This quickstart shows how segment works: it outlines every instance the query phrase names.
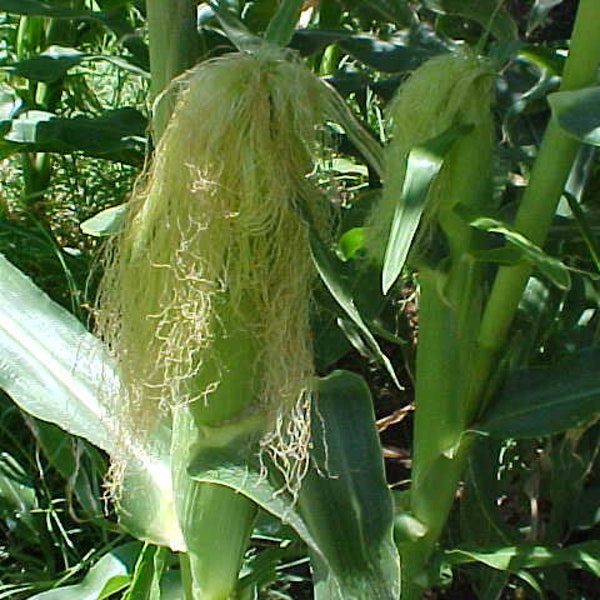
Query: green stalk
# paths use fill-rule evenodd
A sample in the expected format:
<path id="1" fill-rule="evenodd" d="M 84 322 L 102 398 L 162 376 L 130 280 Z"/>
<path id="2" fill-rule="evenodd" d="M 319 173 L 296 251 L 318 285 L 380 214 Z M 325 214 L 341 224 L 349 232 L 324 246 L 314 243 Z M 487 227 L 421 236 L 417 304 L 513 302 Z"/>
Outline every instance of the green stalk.
<path id="1" fill-rule="evenodd" d="M 76 26 L 73 21 L 65 19 L 43 19 L 39 17 L 21 17 L 17 34 L 16 53 L 20 60 L 28 58 L 47 47 L 55 44 L 69 46 L 74 44 L 76 35 Z M 52 171 L 51 154 L 43 152 L 22 153 L 22 163 L 24 183 L 23 194 L 24 204 L 30 209 L 37 214 L 38 222 L 44 224 L 46 220 L 44 212 L 43 198 L 50 183 Z M 62 80 L 49 83 L 29 81 L 30 102 L 45 111 L 55 112 L 60 103 L 64 85 Z M 70 8 L 76 8 L 79 4 L 78 0 L 73 0 Z"/>
<path id="2" fill-rule="evenodd" d="M 146 0 L 151 77 L 151 99 L 156 100 L 168 87 L 173 78 L 192 66 L 198 58 L 198 36 L 196 26 L 196 10 L 197 2 L 193 0 Z M 155 143 L 160 138 L 168 122 L 173 106 L 173 95 L 167 92 L 164 98 L 158 100 L 153 119 Z"/>
<path id="3" fill-rule="evenodd" d="M 549 124 L 544 136 L 514 223 L 515 228 L 538 245 L 543 245 L 574 160 L 580 144 L 561 130 L 553 118 Z M 470 412 L 474 417 L 479 411 L 481 402 L 480 398 L 485 389 L 491 368 L 505 342 L 532 267 L 527 264 L 500 268 L 493 286 L 483 315 L 478 342 L 476 378 L 469 396 Z M 600 37 L 597 32 L 600 21 L 600 3 L 596 0 L 581 0 L 575 22 L 569 54 L 566 64 L 560 89 L 564 91 L 578 89 L 595 83 L 600 56 Z"/>

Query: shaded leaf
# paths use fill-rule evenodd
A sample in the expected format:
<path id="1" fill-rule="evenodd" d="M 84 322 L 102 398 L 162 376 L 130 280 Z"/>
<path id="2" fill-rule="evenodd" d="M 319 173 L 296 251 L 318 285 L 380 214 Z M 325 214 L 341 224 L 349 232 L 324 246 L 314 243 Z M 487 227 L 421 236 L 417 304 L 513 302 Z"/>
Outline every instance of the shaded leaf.
<path id="1" fill-rule="evenodd" d="M 143 162 L 145 149 L 147 120 L 140 112 L 132 108 L 122 108 L 109 111 L 99 117 L 76 117 L 72 119 L 58 117 L 52 113 L 35 110 L 27 111 L 11 122 L 10 130 L 5 136 L 5 140 L 14 144 L 19 144 L 23 150 L 68 153 L 75 151 L 81 151 L 90 156 L 112 159 L 139 165 Z"/>
<path id="2" fill-rule="evenodd" d="M 592 348 L 575 353 L 559 363 L 546 367 L 536 367 L 517 371 L 511 374 L 491 407 L 478 424 L 471 428 L 475 431 L 501 438 L 533 438 L 562 432 L 568 429 L 580 426 L 600 416 L 600 348 Z"/>
<path id="3" fill-rule="evenodd" d="M 375 338 L 364 321 L 355 304 L 352 293 L 348 290 L 340 274 L 340 269 L 336 267 L 336 263 L 340 264 L 339 260 L 333 255 L 315 235 L 311 235 L 311 250 L 316 267 L 323 282 L 333 297 L 351 320 L 358 328 L 373 352 L 384 366 L 392 379 L 399 389 L 403 389 L 397 378 L 395 371 L 388 357 L 384 354 Z"/>
<path id="4" fill-rule="evenodd" d="M 16 74 L 31 80 L 51 83 L 59 80 L 63 78 L 71 68 L 80 64 L 85 54 L 77 49 L 58 46 L 51 46 L 43 52 L 31 58 L 26 59 L 9 66 L 10 69 Z"/>
<path id="5" fill-rule="evenodd" d="M 16 525 L 21 523 L 27 527 L 36 539 L 39 534 L 35 524 L 32 511 L 39 508 L 33 483 L 21 465 L 7 452 L 1 452 L 0 457 L 0 517 L 9 520 L 14 520 Z"/>
<path id="6" fill-rule="evenodd" d="M 527 28 L 527 33 L 530 34 L 531 32 L 542 24 L 552 9 L 562 3 L 563 0 L 536 0 L 530 11 Z"/>
<path id="7" fill-rule="evenodd" d="M 0 0 L 0 11 L 23 15 L 34 16 L 41 16 L 53 18 L 89 18 L 93 15 L 88 12 L 75 10 L 67 8 L 57 7 L 50 2 L 37 0 Z"/>
<path id="8" fill-rule="evenodd" d="M 529 546 L 525 544 L 517 546 L 502 546 L 486 549 L 456 549 L 444 552 L 444 556 L 451 564 L 463 564 L 473 562 L 480 562 L 495 569 L 514 572 L 524 569 L 545 567 L 564 563 L 571 564 L 588 570 L 598 577 L 600 576 L 600 542 L 595 540 L 572 545 L 564 548 L 543 546 Z"/>
<path id="9" fill-rule="evenodd" d="M 518 37 L 517 25 L 504 5 L 496 0 L 425 0 L 425 5 L 430 9 L 437 12 L 458 15 L 476 21 L 487 31 L 489 30 L 498 40 L 512 40 Z"/>
<path id="10" fill-rule="evenodd" d="M 303 29 L 295 31 L 290 46 L 298 50 L 302 55 L 307 56 L 320 51 L 328 45 L 337 44 L 340 49 L 366 65 L 386 73 L 401 73 L 415 68 L 426 59 L 434 55 L 435 51 L 408 45 L 400 39 L 382 40 L 372 35 L 366 34 L 353 34 L 343 30 Z"/>
<path id="11" fill-rule="evenodd" d="M 571 136 L 585 143 L 600 147 L 600 87 L 590 87 L 578 90 L 558 92 L 548 95 L 548 101 L 551 107 L 553 115 L 563 130 Z"/>

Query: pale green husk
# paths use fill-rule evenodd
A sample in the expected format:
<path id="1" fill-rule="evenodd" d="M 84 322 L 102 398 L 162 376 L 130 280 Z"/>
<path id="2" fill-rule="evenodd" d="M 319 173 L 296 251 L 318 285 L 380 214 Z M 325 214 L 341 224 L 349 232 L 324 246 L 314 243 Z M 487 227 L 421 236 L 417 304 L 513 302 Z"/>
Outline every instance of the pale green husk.
<path id="1" fill-rule="evenodd" d="M 387 110 L 392 139 L 386 150 L 384 170 L 384 186 L 380 200 L 374 208 L 367 223 L 366 237 L 368 253 L 379 262 L 383 259 L 394 213 L 401 196 L 406 174 L 407 159 L 412 149 L 458 125 L 472 126 L 471 130 L 454 144 L 429 192 L 424 213 L 424 222 L 431 223 L 438 217 L 447 237 L 452 238 L 459 217 L 452 213 L 458 201 L 473 206 L 473 198 L 481 197 L 487 200 L 491 178 L 493 123 L 491 111 L 491 70 L 487 62 L 468 51 L 462 51 L 454 54 L 447 54 L 431 59 L 416 69 L 400 88 Z"/>
<path id="2" fill-rule="evenodd" d="M 235 53 L 203 63 L 185 75 L 178 103 L 146 179 L 133 196 L 126 229 L 107 252 L 106 273 L 100 289 L 98 305 L 98 330 L 118 360 L 125 393 L 112 401 L 123 425 L 123 436 L 137 435 L 144 438 L 164 412 L 182 403 L 199 403 L 210 408 L 215 391 L 236 375 L 236 366 L 226 359 L 233 350 L 241 371 L 251 372 L 250 398 L 240 399 L 239 410 L 227 415 L 229 421 L 256 411 L 265 415 L 263 446 L 287 477 L 289 487 L 297 486 L 306 469 L 309 440 L 311 381 L 314 373 L 309 311 L 314 272 L 309 249 L 307 226 L 295 204 L 301 203 L 303 214 L 326 230 L 329 211 L 307 179 L 319 141 L 318 126 L 330 110 L 331 92 L 304 67 L 279 49 L 264 49 L 253 54 Z"/>

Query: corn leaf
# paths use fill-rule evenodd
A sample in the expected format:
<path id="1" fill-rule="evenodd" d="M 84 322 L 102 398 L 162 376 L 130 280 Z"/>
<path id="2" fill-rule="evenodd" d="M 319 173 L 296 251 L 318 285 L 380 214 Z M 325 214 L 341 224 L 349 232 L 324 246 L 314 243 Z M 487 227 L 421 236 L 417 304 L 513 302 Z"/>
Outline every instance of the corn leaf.
<path id="1" fill-rule="evenodd" d="M 35 110 L 26 111 L 10 122 L 10 128 L 3 138 L 11 143 L 15 151 L 37 151 L 66 153 L 81 151 L 90 156 L 116 160 L 132 164 L 141 164 L 144 160 L 147 121 L 143 115 L 133 108 L 122 108 L 109 111 L 98 117 L 78 117 L 71 119 L 60 117 L 50 112 Z"/>
<path id="2" fill-rule="evenodd" d="M 375 428 L 370 395 L 361 377 L 345 372 L 336 372 L 321 381 L 319 397 L 313 416 L 313 468 L 306 478 L 296 503 L 278 485 L 249 466 L 247 453 L 230 446 L 204 448 L 190 461 L 189 474 L 198 481 L 227 486 L 248 497 L 268 512 L 284 521 L 293 528 L 308 546 L 315 571 L 316 599 L 341 600 L 353 597 L 391 599 L 399 596 L 399 561 L 392 537 L 393 522 L 391 497 L 385 481 L 381 454 Z"/>
<path id="3" fill-rule="evenodd" d="M 217 18 L 225 34 L 238 50 L 250 52 L 260 46 L 264 43 L 261 38 L 252 33 L 236 15 L 232 12 L 219 6 L 215 3 L 209 3 Z"/>
<path id="4" fill-rule="evenodd" d="M 103 600 L 124 589 L 129 585 L 136 561 L 141 548 L 139 543 L 134 542 L 123 545 L 104 555 L 90 570 L 82 582 L 76 585 L 70 585 L 43 592 L 30 597 L 30 600 Z"/>
<path id="5" fill-rule="evenodd" d="M 438 136 L 429 140 L 423 144 L 415 147 L 411 150 L 408 157 L 406 174 L 402 190 L 395 209 L 385 253 L 382 275 L 382 293 L 387 294 L 400 275 L 405 264 L 426 205 L 427 196 L 431 186 L 443 165 L 444 159 L 458 137 L 468 129 L 461 125 L 449 129 Z"/>
<path id="6" fill-rule="evenodd" d="M 283 46 L 287 45 L 291 39 L 295 26 L 298 21 L 303 4 L 303 0 L 283 0 L 268 25 L 265 35 L 265 39 L 270 42 Z"/>
<path id="7" fill-rule="evenodd" d="M 397 378 L 395 371 L 388 357 L 384 354 L 375 338 L 367 326 L 354 302 L 353 294 L 347 288 L 335 264 L 340 262 L 324 245 L 315 235 L 311 235 L 311 249 L 314 261 L 322 281 L 339 305 L 357 327 L 372 351 L 383 365 L 398 388 L 403 389 Z"/>
<path id="8" fill-rule="evenodd" d="M 561 548 L 544 546 L 530 546 L 523 544 L 516 546 L 502 546 L 486 549 L 457 549 L 444 552 L 444 558 L 453 564 L 462 564 L 474 562 L 480 562 L 492 568 L 505 571 L 517 572 L 522 569 L 545 567 L 564 563 L 573 564 L 580 568 L 585 568 L 598 577 L 600 576 L 600 541 L 594 540 Z"/>
<path id="9" fill-rule="evenodd" d="M 82 437 L 110 454 L 117 452 L 115 426 L 106 408 L 99 400 L 100 389 L 118 385 L 115 372 L 100 342 L 70 313 L 55 303 L 0 254 L 0 279 L 3 285 L 0 300 L 0 388 L 6 391 L 21 409 L 37 418 L 54 424 L 74 435 Z M 128 465 L 119 505 L 121 523 L 127 530 L 141 539 L 182 550 L 183 544 L 174 513 L 169 458 L 170 430 L 163 423 L 154 434 L 149 448 L 133 447 L 134 457 Z M 141 488 L 145 494 L 140 498 Z"/>
<path id="10" fill-rule="evenodd" d="M 41 16 L 53 18 L 91 18 L 91 13 L 83 11 L 79 11 L 68 8 L 63 8 L 53 5 L 54 3 L 35 0 L 0 0 L 0 11 L 23 15 L 36 16 Z"/>
<path id="11" fill-rule="evenodd" d="M 98 399 L 100 381 L 114 379 L 114 373 L 105 358 L 100 344 L 76 318 L 51 300 L 13 265 L 0 255 L 0 278 L 3 282 L 0 300 L 0 385 L 22 409 L 39 419 L 51 422 L 87 440 L 110 453 L 114 448 L 109 428 L 110 418 Z"/>
<path id="12" fill-rule="evenodd" d="M 527 27 L 527 34 L 529 35 L 535 29 L 543 24 L 552 9 L 562 3 L 563 0 L 536 0 L 530 12 Z"/>
<path id="13" fill-rule="evenodd" d="M 578 427 L 597 418 L 600 414 L 600 348 L 591 348 L 576 353 L 559 363 L 545 367 L 537 367 L 517 371 L 510 376 L 491 408 L 479 423 L 472 428 L 475 431 L 495 437 L 504 438 L 533 438 L 562 432 L 568 429 Z"/>
<path id="14" fill-rule="evenodd" d="M 473 227 L 491 233 L 497 233 L 503 236 L 513 249 L 517 249 L 523 259 L 530 261 L 537 266 L 540 272 L 561 290 L 568 290 L 571 285 L 571 279 L 568 268 L 559 260 L 549 255 L 525 236 L 504 223 L 495 219 L 486 217 L 476 217 L 469 223 Z M 480 252 L 475 255 L 480 259 L 492 262 L 501 262 L 505 261 L 510 264 L 511 256 L 505 252 L 505 249 L 494 249 Z M 467 212 L 462 206 L 459 212 Z"/>
<path id="15" fill-rule="evenodd" d="M 506 7 L 502 3 L 497 0 L 425 0 L 425 5 L 432 10 L 437 12 L 458 15 L 478 22 L 486 31 L 490 31 L 498 40 L 515 40 L 518 36 L 517 26 Z"/>
<path id="16" fill-rule="evenodd" d="M 20 61 L 8 67 L 11 71 L 18 75 L 32 80 L 50 83 L 57 81 L 63 78 L 70 69 L 80 64 L 85 54 L 77 49 L 58 46 L 51 46 L 43 52 L 31 58 Z"/>
<path id="17" fill-rule="evenodd" d="M 146 544 L 141 551 L 136 562 L 131 584 L 127 592 L 123 597 L 123 600 L 161 600 L 160 583 L 165 564 L 166 554 L 167 550 L 150 544 Z"/>
<path id="18" fill-rule="evenodd" d="M 596 146 L 600 146 L 600 87 L 590 87 L 578 90 L 558 92 L 548 95 L 548 101 L 552 110 L 553 116 L 566 133 L 582 142 Z"/>
<path id="19" fill-rule="evenodd" d="M 101 211 L 92 217 L 82 222 L 80 225 L 82 232 L 90 236 L 100 237 L 119 234 L 123 229 L 127 213 L 129 208 L 129 204 L 121 204 L 116 206 L 110 207 Z"/>

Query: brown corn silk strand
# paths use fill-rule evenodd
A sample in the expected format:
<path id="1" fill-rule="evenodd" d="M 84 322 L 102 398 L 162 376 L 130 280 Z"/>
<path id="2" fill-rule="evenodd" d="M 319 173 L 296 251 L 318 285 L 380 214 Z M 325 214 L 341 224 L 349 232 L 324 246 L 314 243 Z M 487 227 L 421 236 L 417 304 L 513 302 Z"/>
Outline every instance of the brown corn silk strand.
<path id="1" fill-rule="evenodd" d="M 266 415 L 268 425 L 260 445 L 282 471 L 288 488 L 296 491 L 309 463 L 311 381 L 314 373 L 309 311 L 314 272 L 309 249 L 307 226 L 293 204 L 299 198 L 312 221 L 327 230 L 329 207 L 319 199 L 306 175 L 313 169 L 312 155 L 319 145 L 318 127 L 331 107 L 331 92 L 307 69 L 280 50 L 269 49 L 252 54 L 236 53 L 206 62 L 186 73 L 174 115 L 158 146 L 144 184 L 134 193 L 125 230 L 106 252 L 106 270 L 98 300 L 99 332 L 118 360 L 123 388 L 121 397 L 109 399 L 122 424 L 121 436 L 145 438 L 166 410 L 182 403 L 211 402 L 211 396 L 225 378 L 237 376 L 233 369 L 226 370 L 212 351 L 219 335 L 234 341 L 238 335 L 251 339 L 256 352 L 251 358 L 257 397 L 251 409 Z"/>

